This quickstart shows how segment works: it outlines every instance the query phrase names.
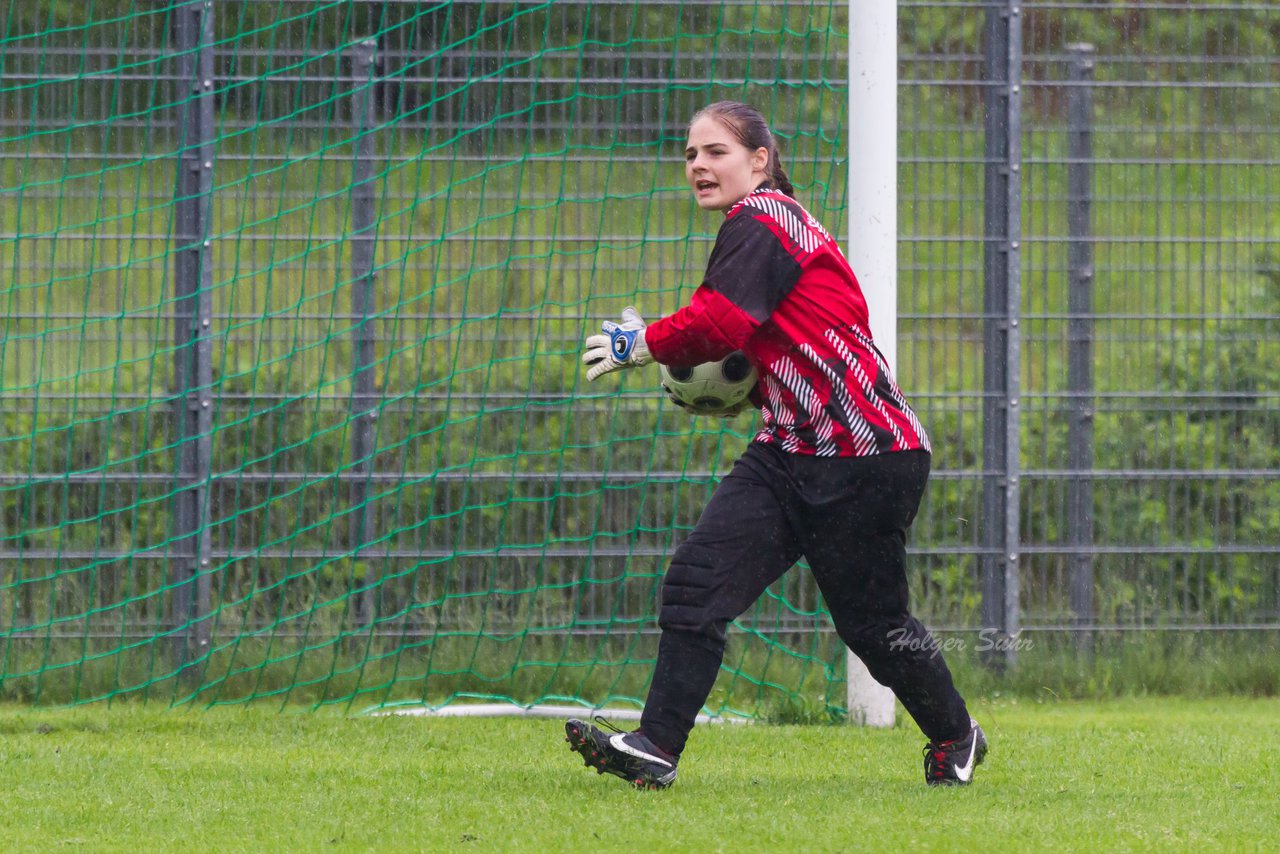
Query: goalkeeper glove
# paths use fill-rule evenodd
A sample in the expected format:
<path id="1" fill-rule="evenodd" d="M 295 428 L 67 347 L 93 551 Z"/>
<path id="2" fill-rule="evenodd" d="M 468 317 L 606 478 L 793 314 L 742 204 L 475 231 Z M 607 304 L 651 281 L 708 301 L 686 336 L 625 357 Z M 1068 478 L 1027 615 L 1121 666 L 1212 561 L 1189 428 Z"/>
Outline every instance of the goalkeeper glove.
<path id="1" fill-rule="evenodd" d="M 719 417 L 725 419 L 732 419 L 749 409 L 754 408 L 752 403 L 747 397 L 737 403 L 724 407 L 713 409 L 694 409 L 675 396 L 667 386 L 662 385 L 668 399 L 677 406 L 695 416 Z"/>
<path id="2" fill-rule="evenodd" d="M 644 337 L 646 324 L 634 307 L 629 306 L 623 309 L 621 324 L 606 320 L 602 325 L 602 334 L 589 335 L 584 342 L 583 362 L 588 366 L 587 379 L 592 382 L 599 376 L 624 368 L 647 365 L 653 361 Z"/>

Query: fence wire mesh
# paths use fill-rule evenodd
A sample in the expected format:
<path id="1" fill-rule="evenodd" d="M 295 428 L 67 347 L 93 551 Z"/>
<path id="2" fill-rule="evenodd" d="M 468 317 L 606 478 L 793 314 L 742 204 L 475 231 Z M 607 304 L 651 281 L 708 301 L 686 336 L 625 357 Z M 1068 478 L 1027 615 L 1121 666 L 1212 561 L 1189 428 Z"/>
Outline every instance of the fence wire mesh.
<path id="1" fill-rule="evenodd" d="M 724 2 L 378 3 L 219 0 L 213 3 L 100 3 L 76 12 L 57 4 L 11 3 L 0 46 L 0 266 L 6 273 L 0 392 L 7 428 L 0 442 L 0 623 L 12 672 L 20 640 L 114 638 L 127 647 L 200 627 L 220 651 L 263 633 L 304 637 L 332 610 L 336 636 L 363 625 L 412 647 L 443 632 L 581 634 L 651 629 L 654 589 L 666 555 L 748 434 L 689 422 L 663 410 L 643 382 L 604 395 L 578 381 L 575 356 L 584 327 L 635 300 L 651 315 L 675 309 L 697 280 L 715 225 L 694 218 L 681 187 L 679 153 L 688 116 L 708 101 L 731 96 L 760 105 L 778 132 L 802 201 L 837 235 L 845 229 L 848 121 L 847 102 L 847 6 Z M 1280 8 L 1270 3 L 899 3 L 899 373 L 935 442 L 935 480 L 913 532 L 913 596 L 921 614 L 942 630 L 984 626 L 984 559 L 1006 561 L 984 536 L 983 484 L 1016 489 L 1017 621 L 1023 629 L 1280 627 Z M 991 76 L 983 20 L 1017 14 L 1018 295 L 1012 316 L 992 316 L 985 251 Z M 984 382 L 984 332 L 1002 322 L 1018 329 L 1017 396 L 994 404 L 1017 415 L 1018 452 L 996 465 L 984 443 L 984 412 L 998 392 Z M 185 201 L 203 218 L 208 327 L 174 333 L 189 306 L 175 289 L 175 229 Z M 748 633 L 773 636 L 826 626 L 816 591 L 797 572 L 741 621 Z M 212 107 L 210 189 L 186 200 L 175 178 L 201 97 Z M 177 34 L 179 16 L 197 6 L 211 14 L 210 79 L 191 79 Z M 194 394 L 211 402 L 208 472 L 184 470 L 183 412 Z M 173 520 L 196 478 L 209 520 L 188 531 Z M 207 345 L 209 388 L 182 380 L 182 363 Z M 835 662 L 829 641 L 796 641 L 796 657 Z M 173 591 L 203 577 L 208 601 L 175 605 Z M 359 226 L 359 187 L 374 211 L 369 229 Z M 352 248 L 371 239 L 368 270 Z"/>

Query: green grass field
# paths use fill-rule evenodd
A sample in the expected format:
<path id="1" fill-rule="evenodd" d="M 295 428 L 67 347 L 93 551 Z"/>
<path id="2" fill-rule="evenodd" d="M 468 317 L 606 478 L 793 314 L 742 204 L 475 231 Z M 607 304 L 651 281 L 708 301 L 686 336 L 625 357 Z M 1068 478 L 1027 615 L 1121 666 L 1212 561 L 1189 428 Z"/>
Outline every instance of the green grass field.
<path id="1" fill-rule="evenodd" d="M 6 787 L 0 829 L 6 850 L 257 851 L 783 851 L 1270 850 L 1280 837 L 1274 786 L 1280 778 L 1280 753 L 1270 744 L 1280 700 L 1149 698 L 1100 703 L 985 701 L 973 708 L 991 737 L 991 752 L 971 788 L 936 790 L 924 786 L 920 769 L 921 735 L 907 722 L 890 731 L 828 726 L 706 726 L 695 732 L 675 787 L 663 792 L 640 792 L 588 770 L 566 749 L 560 721 L 545 719 L 427 719 L 281 711 L 260 705 L 199 711 L 102 704 L 69 710 L 0 707 L 0 769 Z"/>

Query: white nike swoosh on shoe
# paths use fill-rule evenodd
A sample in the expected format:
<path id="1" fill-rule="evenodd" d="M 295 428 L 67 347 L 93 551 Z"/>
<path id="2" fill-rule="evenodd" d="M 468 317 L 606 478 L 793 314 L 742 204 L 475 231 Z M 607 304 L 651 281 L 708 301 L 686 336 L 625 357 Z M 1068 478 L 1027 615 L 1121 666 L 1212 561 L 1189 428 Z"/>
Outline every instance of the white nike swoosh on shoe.
<path id="1" fill-rule="evenodd" d="M 609 742 L 611 746 L 620 751 L 629 755 L 646 760 L 662 764 L 667 767 L 674 767 L 672 763 L 660 757 L 647 753 L 632 746 L 626 743 L 625 738 L 626 733 L 619 733 L 610 737 Z"/>
<path id="2" fill-rule="evenodd" d="M 964 783 L 970 782 L 974 768 L 974 761 L 976 753 L 977 739 L 975 735 L 972 740 L 971 748 L 966 763 L 962 766 L 958 765 L 954 767 L 957 780 Z"/>

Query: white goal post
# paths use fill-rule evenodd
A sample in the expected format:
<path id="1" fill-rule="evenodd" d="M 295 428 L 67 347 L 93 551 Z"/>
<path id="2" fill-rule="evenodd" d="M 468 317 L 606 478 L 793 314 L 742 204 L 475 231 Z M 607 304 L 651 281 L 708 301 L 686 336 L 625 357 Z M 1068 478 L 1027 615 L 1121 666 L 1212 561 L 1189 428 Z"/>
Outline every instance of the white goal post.
<path id="1" fill-rule="evenodd" d="M 848 70 L 849 87 L 848 124 L 848 256 L 866 295 L 873 337 L 892 369 L 896 367 L 897 276 L 897 14 L 896 0 L 850 0 Z M 896 700 L 891 691 L 874 680 L 859 657 L 847 654 L 847 700 L 850 723 L 889 728 L 895 723 Z"/>

